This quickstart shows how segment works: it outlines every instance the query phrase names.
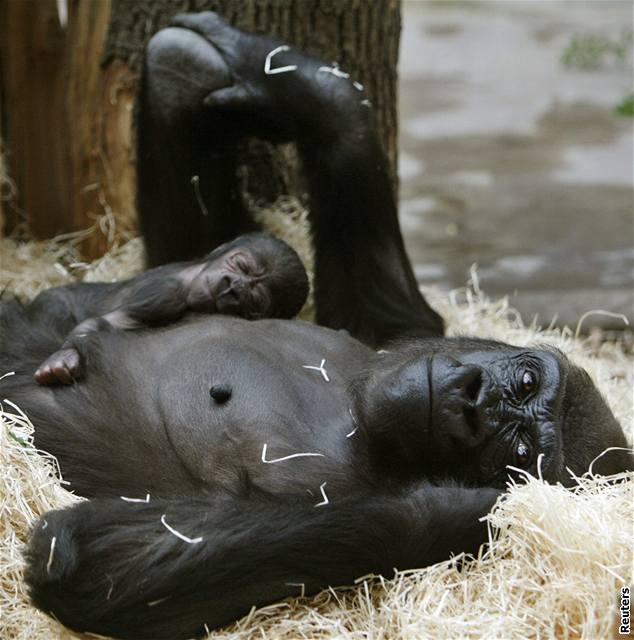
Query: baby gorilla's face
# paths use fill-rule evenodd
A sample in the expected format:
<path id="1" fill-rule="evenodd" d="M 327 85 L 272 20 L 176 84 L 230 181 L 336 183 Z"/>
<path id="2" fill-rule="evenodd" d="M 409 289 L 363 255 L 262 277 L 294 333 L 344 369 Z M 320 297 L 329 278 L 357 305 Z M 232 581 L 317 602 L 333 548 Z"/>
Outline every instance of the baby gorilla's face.
<path id="1" fill-rule="evenodd" d="M 199 312 L 232 315 L 252 319 L 267 317 L 272 303 L 268 269 L 261 259 L 257 257 L 248 249 L 236 248 L 204 264 L 201 270 L 191 281 L 187 302 L 190 308 Z"/>

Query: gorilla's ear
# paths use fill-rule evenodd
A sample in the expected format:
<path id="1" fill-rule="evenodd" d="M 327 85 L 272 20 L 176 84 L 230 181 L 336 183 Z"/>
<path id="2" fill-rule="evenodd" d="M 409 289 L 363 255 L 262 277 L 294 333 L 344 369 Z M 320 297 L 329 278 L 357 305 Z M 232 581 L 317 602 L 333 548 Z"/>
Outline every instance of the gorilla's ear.
<path id="1" fill-rule="evenodd" d="M 567 377 L 562 409 L 562 432 L 564 456 L 564 465 L 568 467 L 577 475 L 585 474 L 593 460 L 592 471 L 602 475 L 609 475 L 628 470 L 634 470 L 634 458 L 631 445 L 627 443 L 623 430 L 587 373 L 579 367 L 571 366 Z M 604 453 L 608 448 L 620 448 Z"/>

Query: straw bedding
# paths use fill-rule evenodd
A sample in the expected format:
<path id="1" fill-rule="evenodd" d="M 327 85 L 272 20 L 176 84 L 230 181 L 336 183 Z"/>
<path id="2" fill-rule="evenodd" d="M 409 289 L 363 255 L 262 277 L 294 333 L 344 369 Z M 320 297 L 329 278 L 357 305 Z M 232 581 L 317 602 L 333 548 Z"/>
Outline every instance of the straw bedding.
<path id="1" fill-rule="evenodd" d="M 599 638 L 616 636 L 618 596 L 622 584 L 632 584 L 634 514 L 633 503 L 634 474 L 623 474 L 625 482 L 608 484 L 603 478 L 584 476 L 572 491 L 531 478 L 510 488 L 509 497 L 488 516 L 492 541 L 489 551 L 467 565 L 452 560 L 428 568 L 401 572 L 392 582 L 368 576 L 353 587 L 325 591 L 312 599 L 301 597 L 255 611 L 232 626 L 211 635 L 215 638 L 414 638 Z M 31 523 L 48 509 L 70 505 L 79 499 L 66 491 L 55 477 L 55 459 L 36 454 L 31 444 L 33 428 L 27 416 L 4 400 L 0 382 L 0 639 L 80 638 L 29 606 L 22 577 L 22 553 Z M 435 308 L 447 319 L 451 335 L 462 333 L 501 339 L 518 344 L 553 343 L 590 372 L 632 440 L 633 360 L 615 345 L 598 345 L 575 338 L 573 332 L 526 327 L 505 301 L 490 301 L 479 291 L 475 275 L 469 287 L 448 296 L 434 290 L 424 291 Z M 142 268 L 141 246 L 137 238 L 125 242 L 115 239 L 108 254 L 92 264 L 82 263 L 76 236 L 46 243 L 0 240 L 0 284 L 28 299 L 44 288 L 79 280 L 111 280 L 127 276 Z M 268 226 L 293 244 L 311 265 L 304 234 L 305 216 L 293 202 L 282 200 L 274 210 L 260 211 Z M 110 231 L 106 221 L 101 230 Z"/>

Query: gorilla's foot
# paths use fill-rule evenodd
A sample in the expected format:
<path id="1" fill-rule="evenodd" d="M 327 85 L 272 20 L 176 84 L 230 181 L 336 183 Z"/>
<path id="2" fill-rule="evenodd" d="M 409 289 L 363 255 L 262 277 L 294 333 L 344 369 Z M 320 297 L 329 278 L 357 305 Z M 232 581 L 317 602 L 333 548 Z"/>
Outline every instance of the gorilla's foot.
<path id="1" fill-rule="evenodd" d="M 345 115 L 355 114 L 356 119 L 366 120 L 368 111 L 362 86 L 332 64 L 306 55 L 278 40 L 242 32 L 230 26 L 211 11 L 193 14 L 181 14 L 173 17 L 171 31 L 189 30 L 195 38 L 204 39 L 223 61 L 232 80 L 230 84 L 224 81 L 226 76 L 218 73 L 219 65 L 214 56 L 197 54 L 197 60 L 210 60 L 212 67 L 206 74 L 214 76 L 214 83 L 208 83 L 208 90 L 203 102 L 210 109 L 249 117 L 240 119 L 241 133 L 258 135 L 270 139 L 296 139 L 313 135 L 322 135 L 326 130 L 334 132 L 351 122 Z"/>
<path id="2" fill-rule="evenodd" d="M 208 40 L 190 29 L 171 27 L 157 32 L 148 43 L 146 55 L 145 80 L 150 99 L 153 115 L 166 123 L 180 120 L 184 116 L 201 116 L 204 111 L 203 101 L 212 92 L 223 87 L 231 86 L 232 80 L 229 68 L 216 48 L 210 44 Z"/>

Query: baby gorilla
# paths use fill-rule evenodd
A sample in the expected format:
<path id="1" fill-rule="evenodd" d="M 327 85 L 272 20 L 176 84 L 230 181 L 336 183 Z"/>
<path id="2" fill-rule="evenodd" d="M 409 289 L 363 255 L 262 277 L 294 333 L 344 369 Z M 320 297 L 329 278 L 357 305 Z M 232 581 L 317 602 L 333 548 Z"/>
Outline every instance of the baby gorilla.
<path id="1" fill-rule="evenodd" d="M 75 326 L 66 337 L 61 347 L 41 364 L 33 376 L 39 384 L 71 384 L 80 375 L 80 355 L 75 343 L 91 332 L 109 330 L 125 330 L 166 325 L 175 322 L 189 311 L 237 316 L 247 319 L 270 318 L 291 319 L 300 311 L 307 298 L 309 287 L 306 272 L 296 252 L 282 241 L 266 233 L 251 233 L 219 246 L 202 260 L 169 264 L 151 269 L 130 280 L 115 284 L 87 283 L 50 290 L 38 296 L 29 309 L 33 316 L 52 303 L 61 302 L 50 298 L 65 298 L 62 302 L 68 306 Z M 83 302 L 81 313 L 77 301 Z"/>

